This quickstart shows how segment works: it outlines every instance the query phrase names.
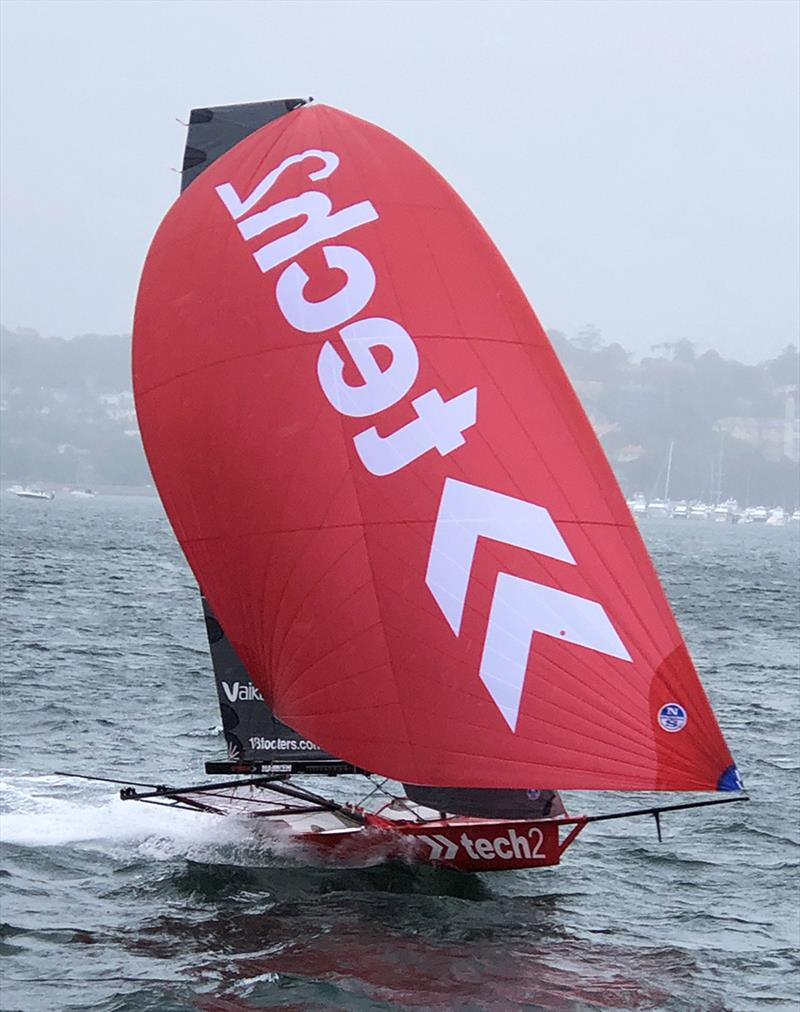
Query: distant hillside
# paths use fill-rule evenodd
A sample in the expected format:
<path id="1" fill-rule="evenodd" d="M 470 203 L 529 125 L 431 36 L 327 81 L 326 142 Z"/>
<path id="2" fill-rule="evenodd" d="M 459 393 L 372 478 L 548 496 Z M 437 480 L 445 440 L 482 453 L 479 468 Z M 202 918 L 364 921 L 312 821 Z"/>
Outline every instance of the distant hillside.
<path id="1" fill-rule="evenodd" d="M 713 351 L 697 356 L 689 341 L 663 346 L 637 363 L 619 344 L 605 344 L 590 330 L 572 341 L 556 331 L 551 334 L 554 346 L 587 411 L 626 493 L 642 492 L 650 498 L 664 493 L 668 448 L 673 444 L 670 498 L 736 499 L 742 504 L 759 502 L 795 507 L 798 502 L 800 439 L 798 435 L 798 351 L 791 345 L 778 357 L 754 367 L 725 359 Z M 91 485 L 144 485 L 151 481 L 141 446 L 131 392 L 129 335 L 87 335 L 68 340 L 42 337 L 33 331 L 0 329 L 0 466 L 4 480 Z"/>
<path id="2" fill-rule="evenodd" d="M 669 493 L 671 499 L 702 499 L 708 503 L 733 497 L 741 503 L 765 503 L 796 507 L 800 493 L 800 421 L 798 417 L 798 389 L 800 370 L 797 347 L 790 345 L 776 358 L 751 367 L 722 357 L 713 350 L 697 356 L 691 343 L 685 340 L 654 349 L 663 353 L 637 362 L 617 344 L 603 345 L 591 331 L 572 342 L 555 331 L 550 336 L 627 495 L 640 491 L 650 498 L 664 495 L 669 449 L 673 446 Z"/>
<path id="3" fill-rule="evenodd" d="M 103 484 L 144 485 L 151 481 L 141 444 L 132 398 L 130 371 L 130 336 L 87 335 L 72 339 L 44 338 L 29 329 L 15 332 L 0 327 L 0 464 L 3 479 L 88 485 Z"/>

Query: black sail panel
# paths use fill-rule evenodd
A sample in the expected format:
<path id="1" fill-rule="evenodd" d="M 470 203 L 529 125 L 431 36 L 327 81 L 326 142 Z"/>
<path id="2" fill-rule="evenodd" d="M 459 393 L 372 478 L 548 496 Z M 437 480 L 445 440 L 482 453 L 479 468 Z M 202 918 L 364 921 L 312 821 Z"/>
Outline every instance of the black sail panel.
<path id="1" fill-rule="evenodd" d="M 266 124 L 305 104 L 306 99 L 294 98 L 235 105 L 193 109 L 190 114 L 189 127 L 183 162 L 181 187 L 182 191 L 208 166 L 247 136 Z"/>
<path id="2" fill-rule="evenodd" d="M 243 664 L 215 616 L 207 600 L 203 597 L 203 607 L 223 727 L 230 761 L 248 763 L 283 763 L 331 761 L 336 759 L 283 723 L 273 714 L 252 682 Z"/>
<path id="3" fill-rule="evenodd" d="M 404 784 L 407 797 L 413 802 L 438 811 L 476 818 L 499 819 L 529 819 L 553 817 L 565 814 L 565 809 L 558 792 L 551 790 L 493 789 L 489 788 L 441 788 Z"/>

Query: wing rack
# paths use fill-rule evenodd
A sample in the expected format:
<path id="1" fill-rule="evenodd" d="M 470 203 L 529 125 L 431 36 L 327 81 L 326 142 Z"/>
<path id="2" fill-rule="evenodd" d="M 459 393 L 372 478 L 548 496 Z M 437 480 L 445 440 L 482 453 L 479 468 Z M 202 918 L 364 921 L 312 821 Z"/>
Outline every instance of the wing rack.
<path id="1" fill-rule="evenodd" d="M 181 787 L 155 786 L 152 790 L 141 791 L 134 787 L 125 787 L 120 792 L 120 798 L 173 808 L 223 815 L 243 815 L 250 818 L 264 818 L 311 814 L 317 812 L 335 813 L 356 826 L 363 825 L 363 818 L 349 806 L 339 804 L 307 790 L 286 784 L 289 774 L 276 775 Z"/>

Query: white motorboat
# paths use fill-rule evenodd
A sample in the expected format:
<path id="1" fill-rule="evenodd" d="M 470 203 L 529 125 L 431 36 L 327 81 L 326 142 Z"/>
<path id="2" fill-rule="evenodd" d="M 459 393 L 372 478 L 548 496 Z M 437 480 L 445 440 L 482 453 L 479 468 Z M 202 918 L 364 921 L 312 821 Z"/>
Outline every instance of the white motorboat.
<path id="1" fill-rule="evenodd" d="M 755 507 L 750 507 L 745 510 L 745 518 L 747 522 L 756 523 L 766 523 L 769 513 L 766 507 L 760 506 Z"/>
<path id="2" fill-rule="evenodd" d="M 44 500 L 48 501 L 55 498 L 55 492 L 24 488 L 15 488 L 14 492 L 18 497 L 30 499 Z"/>

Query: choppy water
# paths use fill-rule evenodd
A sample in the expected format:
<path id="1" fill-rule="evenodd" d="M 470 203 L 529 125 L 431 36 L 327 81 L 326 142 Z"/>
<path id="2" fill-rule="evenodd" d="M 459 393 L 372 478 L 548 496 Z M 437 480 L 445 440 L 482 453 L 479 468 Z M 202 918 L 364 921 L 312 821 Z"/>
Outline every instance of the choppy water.
<path id="1" fill-rule="evenodd" d="M 3 496 L 3 841 L 0 859 L 2 1008 L 236 1012 L 253 1009 L 652 1009 L 723 1010 L 798 1009 L 798 818 L 800 799 L 798 744 L 798 530 L 651 520 L 643 530 L 753 800 L 748 804 L 667 816 L 661 845 L 649 821 L 601 824 L 585 831 L 558 869 L 471 876 L 392 866 L 353 871 L 305 867 L 257 848 L 239 824 L 119 802 L 113 786 L 70 780 L 53 774 L 60 769 L 160 782 L 202 779 L 202 762 L 223 753 L 196 590 L 156 500 L 23 501 Z M 572 810 L 611 811 L 640 798 L 567 796 Z"/>

